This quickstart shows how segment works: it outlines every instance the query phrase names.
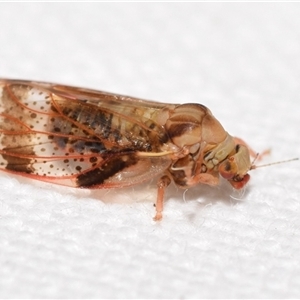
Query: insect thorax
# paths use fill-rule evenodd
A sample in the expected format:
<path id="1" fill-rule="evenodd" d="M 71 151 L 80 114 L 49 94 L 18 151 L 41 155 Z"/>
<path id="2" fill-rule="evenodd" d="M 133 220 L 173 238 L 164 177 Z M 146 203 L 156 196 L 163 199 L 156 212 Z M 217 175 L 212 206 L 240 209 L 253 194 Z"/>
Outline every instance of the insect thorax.
<path id="1" fill-rule="evenodd" d="M 207 108 L 201 105 L 195 104 L 186 104 L 178 106 L 170 116 L 166 124 L 167 131 L 173 143 L 181 149 L 187 149 L 186 155 L 175 160 L 169 169 L 174 181 L 178 186 L 185 187 L 189 187 L 192 178 L 201 173 L 208 173 L 214 176 L 218 177 L 218 165 L 233 151 L 235 144 L 233 139 L 223 128 L 219 122 L 215 119 Z"/>

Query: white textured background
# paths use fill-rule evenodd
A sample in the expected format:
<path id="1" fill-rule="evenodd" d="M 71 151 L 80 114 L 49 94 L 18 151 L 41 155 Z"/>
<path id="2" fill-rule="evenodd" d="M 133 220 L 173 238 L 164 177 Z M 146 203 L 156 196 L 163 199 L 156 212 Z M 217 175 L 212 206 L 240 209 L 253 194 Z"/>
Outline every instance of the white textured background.
<path id="1" fill-rule="evenodd" d="M 244 195 L 236 194 L 224 183 L 219 188 L 199 187 L 186 193 L 184 202 L 182 193 L 174 188 L 169 190 L 163 221 L 156 225 L 151 219 L 154 213 L 151 201 L 155 196 L 154 185 L 111 191 L 109 193 L 82 191 L 36 182 L 0 173 L 0 297 L 121 298 L 245 298 L 300 298 L 300 162 L 290 163 L 252 171 L 252 179 Z M 30 3 L 0 3 L 0 77 L 31 79 L 82 86 L 167 102 L 199 102 L 208 106 L 229 132 L 246 140 L 258 151 L 272 147 L 272 153 L 264 162 L 275 161 L 300 156 L 300 3 L 126 3 L 76 3 Z M 235 201 L 231 196 L 242 198 Z"/>

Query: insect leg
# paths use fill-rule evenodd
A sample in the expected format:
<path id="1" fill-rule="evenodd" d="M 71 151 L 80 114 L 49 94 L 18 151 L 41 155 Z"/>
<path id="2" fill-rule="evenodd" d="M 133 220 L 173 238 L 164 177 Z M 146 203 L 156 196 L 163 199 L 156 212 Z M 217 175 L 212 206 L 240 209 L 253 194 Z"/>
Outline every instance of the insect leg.
<path id="1" fill-rule="evenodd" d="M 156 214 L 154 218 L 152 218 L 156 221 L 158 221 L 162 219 L 162 215 L 164 199 L 165 188 L 171 183 L 171 179 L 166 175 L 165 175 L 159 179 L 157 183 L 158 190 L 157 194 L 156 207 Z"/>
<path id="2" fill-rule="evenodd" d="M 206 173 L 201 173 L 194 176 L 187 180 L 187 186 L 190 187 L 197 185 L 200 183 L 209 185 L 214 186 L 218 185 L 219 181 L 218 177 L 214 175 Z"/>

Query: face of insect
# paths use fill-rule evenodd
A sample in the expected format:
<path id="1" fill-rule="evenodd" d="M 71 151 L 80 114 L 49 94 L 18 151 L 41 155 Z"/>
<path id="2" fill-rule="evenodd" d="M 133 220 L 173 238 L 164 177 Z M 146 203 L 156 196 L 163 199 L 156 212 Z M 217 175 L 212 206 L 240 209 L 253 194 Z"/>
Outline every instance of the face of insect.
<path id="1" fill-rule="evenodd" d="M 250 180 L 250 175 L 246 173 L 251 169 L 250 155 L 249 151 L 247 147 L 243 145 L 236 145 L 235 149 L 233 154 L 229 155 L 229 157 L 219 164 L 219 172 L 222 177 L 228 180 L 231 185 L 236 189 L 240 189 Z"/>

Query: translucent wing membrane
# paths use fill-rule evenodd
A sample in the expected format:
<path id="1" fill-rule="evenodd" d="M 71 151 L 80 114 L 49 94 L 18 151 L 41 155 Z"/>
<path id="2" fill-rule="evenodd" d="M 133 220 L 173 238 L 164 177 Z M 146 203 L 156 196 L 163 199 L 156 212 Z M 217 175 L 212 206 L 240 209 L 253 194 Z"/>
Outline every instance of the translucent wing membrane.
<path id="1" fill-rule="evenodd" d="M 0 141 L 1 147 L 0 154 L 0 168 L 6 171 L 18 173 L 38 179 L 72 186 L 91 187 L 106 187 L 123 186 L 137 183 L 152 177 L 168 168 L 171 162 L 169 157 L 163 155 L 162 146 L 168 141 L 168 137 L 163 127 L 156 121 L 166 105 L 158 103 L 149 102 L 117 95 L 63 86 L 21 81 L 0 81 Z M 149 152 L 149 157 L 137 157 L 139 152 Z M 151 157 L 154 152 L 157 156 Z"/>

